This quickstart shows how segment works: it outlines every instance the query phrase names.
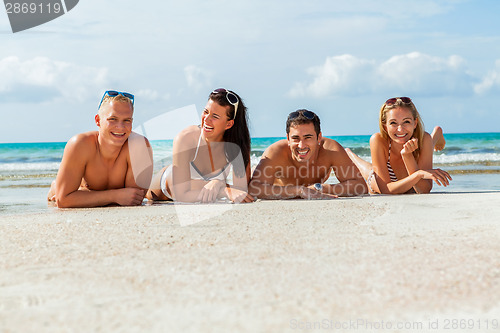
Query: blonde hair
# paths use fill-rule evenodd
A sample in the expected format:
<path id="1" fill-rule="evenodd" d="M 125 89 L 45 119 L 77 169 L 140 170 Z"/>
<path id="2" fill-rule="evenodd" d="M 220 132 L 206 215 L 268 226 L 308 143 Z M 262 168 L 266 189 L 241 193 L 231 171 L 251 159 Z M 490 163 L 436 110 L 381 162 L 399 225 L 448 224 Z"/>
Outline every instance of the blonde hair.
<path id="1" fill-rule="evenodd" d="M 113 96 L 106 95 L 103 99 L 99 109 L 99 114 L 103 108 L 104 105 L 109 104 L 112 102 L 116 101 L 117 102 L 128 103 L 133 111 L 134 111 L 134 105 L 131 100 L 127 97 L 124 96 L 120 94 L 119 95 Z"/>
<path id="2" fill-rule="evenodd" d="M 388 105 L 385 103 L 381 106 L 379 117 L 379 126 L 381 135 L 387 140 L 390 140 L 388 133 L 386 129 L 387 116 L 387 112 L 396 108 L 396 107 L 405 108 L 410 111 L 414 119 L 418 123 L 413 133 L 412 137 L 417 138 L 418 142 L 418 148 L 413 152 L 414 158 L 418 161 L 420 150 L 423 144 L 423 140 L 425 131 L 423 122 L 418 111 L 412 101 L 408 103 L 402 102 L 401 98 L 397 98 L 396 102 L 394 104 Z"/>

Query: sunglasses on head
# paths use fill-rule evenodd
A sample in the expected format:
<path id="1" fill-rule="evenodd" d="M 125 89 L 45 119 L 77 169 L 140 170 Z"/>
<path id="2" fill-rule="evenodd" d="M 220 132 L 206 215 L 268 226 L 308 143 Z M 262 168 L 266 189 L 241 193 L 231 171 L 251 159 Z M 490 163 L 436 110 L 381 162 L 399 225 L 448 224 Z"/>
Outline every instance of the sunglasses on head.
<path id="1" fill-rule="evenodd" d="M 395 98 L 391 98 L 386 101 L 385 104 L 388 106 L 394 105 L 397 101 L 398 99 L 402 101 L 403 103 L 408 104 L 412 103 L 412 100 L 408 97 L 393 97 Z"/>
<path id="2" fill-rule="evenodd" d="M 211 93 L 213 94 L 217 94 L 226 93 L 226 98 L 229 103 L 234 106 L 235 110 L 233 119 L 235 119 L 239 103 L 239 100 L 237 96 L 233 93 L 224 88 L 218 88 L 220 89 L 216 89 Z"/>
<path id="3" fill-rule="evenodd" d="M 306 110 L 304 111 L 295 111 L 290 113 L 288 117 L 288 120 L 293 120 L 297 118 L 302 114 L 303 116 L 309 120 L 313 120 L 314 119 L 316 115 L 315 113 L 311 111 Z"/>
<path id="4" fill-rule="evenodd" d="M 112 90 L 107 90 L 109 91 L 106 91 L 100 101 L 98 109 L 100 109 L 100 107 L 103 101 L 106 96 L 115 97 L 119 95 L 121 95 L 125 97 L 130 99 L 132 103 L 133 106 L 134 104 L 134 95 L 126 92 L 120 92 Z"/>

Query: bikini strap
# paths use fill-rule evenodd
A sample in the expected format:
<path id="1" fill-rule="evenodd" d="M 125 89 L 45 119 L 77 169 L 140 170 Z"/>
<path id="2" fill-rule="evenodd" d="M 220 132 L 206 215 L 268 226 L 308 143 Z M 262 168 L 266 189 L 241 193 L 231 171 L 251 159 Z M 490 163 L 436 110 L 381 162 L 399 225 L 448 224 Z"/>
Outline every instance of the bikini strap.
<path id="1" fill-rule="evenodd" d="M 194 162 L 195 159 L 196 161 L 196 159 L 200 145 L 202 137 L 202 133 L 201 132 L 199 138 L 195 153 L 195 155 L 192 161 L 190 162 Z"/>
<path id="2" fill-rule="evenodd" d="M 207 142 L 208 151 L 211 165 L 212 172 L 216 171 L 215 170 L 212 154 L 210 144 L 211 143 Z M 202 136 L 201 132 L 200 134 L 194 157 L 192 161 L 190 162 L 192 163 L 196 160 L 199 148 L 201 143 Z"/>

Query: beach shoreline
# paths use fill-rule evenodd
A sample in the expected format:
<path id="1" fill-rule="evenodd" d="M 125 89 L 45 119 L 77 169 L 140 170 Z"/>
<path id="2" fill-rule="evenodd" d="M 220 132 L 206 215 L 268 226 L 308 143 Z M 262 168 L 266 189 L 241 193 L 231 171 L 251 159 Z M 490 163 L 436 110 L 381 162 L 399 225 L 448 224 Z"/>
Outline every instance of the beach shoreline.
<path id="1" fill-rule="evenodd" d="M 443 330 L 446 318 L 473 319 L 486 326 L 485 320 L 500 320 L 500 307 L 494 295 L 500 294 L 500 243 L 500 227 L 495 218 L 500 214 L 500 192 L 477 193 L 433 193 L 425 195 L 370 196 L 322 201 L 291 200 L 265 201 L 241 205 L 186 205 L 182 207 L 200 215 L 208 209 L 224 207 L 225 211 L 202 222 L 183 227 L 179 224 L 178 205 L 169 204 L 135 207 L 111 207 L 87 209 L 55 209 L 42 213 L 0 216 L 1 253 L 0 266 L 0 330 L 5 331 L 225 331 L 284 331 L 303 330 L 318 323 L 327 326 L 361 319 L 378 323 L 419 321 L 426 325 L 438 319 L 438 331 Z M 368 328 L 360 325 L 355 329 L 361 331 Z"/>
<path id="2" fill-rule="evenodd" d="M 56 177 L 62 156 L 65 142 L 57 143 L 24 143 L 0 144 L 0 211 L 0 215 L 15 215 L 19 212 L 42 212 L 47 211 L 46 196 L 52 182 Z M 444 134 L 447 141 L 446 148 L 442 151 L 434 153 L 433 159 L 434 167 L 440 168 L 450 173 L 453 179 L 449 187 L 443 188 L 434 185 L 434 192 L 456 192 L 469 191 L 500 190 L 500 133 L 470 133 Z M 369 135 L 355 135 L 351 136 L 329 136 L 350 149 L 363 159 L 370 161 Z M 155 140 L 151 142 L 154 152 L 155 170 L 159 171 L 166 165 L 171 163 L 172 153 L 172 140 Z M 283 138 L 277 137 L 257 138 L 253 137 L 251 145 L 251 167 L 255 168 L 266 148 L 273 143 Z M 327 183 L 334 183 L 338 181 L 333 173 Z"/>

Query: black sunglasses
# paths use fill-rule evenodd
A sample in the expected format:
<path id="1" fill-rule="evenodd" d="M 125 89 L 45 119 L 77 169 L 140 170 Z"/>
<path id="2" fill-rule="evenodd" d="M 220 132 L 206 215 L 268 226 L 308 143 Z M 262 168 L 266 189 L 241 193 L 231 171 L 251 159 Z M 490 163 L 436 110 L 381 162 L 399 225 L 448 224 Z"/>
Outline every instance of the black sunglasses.
<path id="1" fill-rule="evenodd" d="M 119 95 L 121 95 L 131 100 L 132 105 L 134 105 L 134 95 L 126 92 L 120 92 L 112 90 L 107 90 L 103 95 L 103 96 L 100 101 L 98 109 L 100 109 L 100 107 L 103 101 L 106 96 L 115 97 Z"/>
<path id="2" fill-rule="evenodd" d="M 403 103 L 408 104 L 412 103 L 412 100 L 408 97 L 393 97 L 395 98 L 391 98 L 386 101 L 385 104 L 388 106 L 394 105 L 397 101 L 398 99 L 402 101 Z"/>
<path id="3" fill-rule="evenodd" d="M 212 94 L 215 94 L 226 93 L 226 98 L 229 103 L 234 106 L 235 110 L 233 119 L 235 119 L 238 107 L 239 101 L 238 97 L 233 93 L 224 88 L 218 88 L 213 91 Z"/>
<path id="4" fill-rule="evenodd" d="M 303 116 L 309 120 L 313 120 L 316 116 L 316 115 L 314 112 L 306 110 L 302 111 L 295 111 L 290 113 L 288 117 L 288 120 L 293 120 L 297 118 L 302 114 Z"/>

